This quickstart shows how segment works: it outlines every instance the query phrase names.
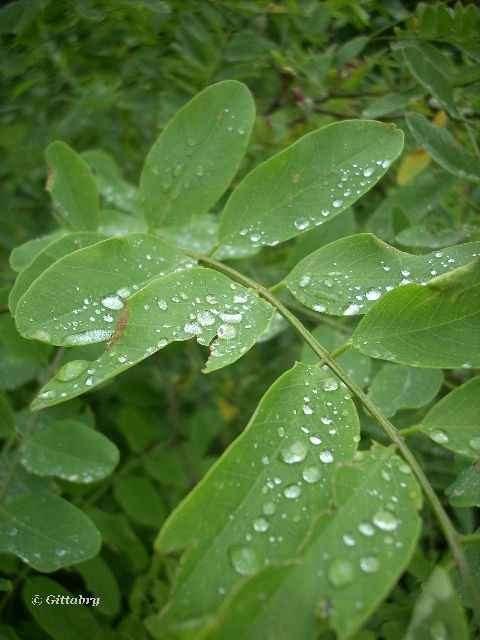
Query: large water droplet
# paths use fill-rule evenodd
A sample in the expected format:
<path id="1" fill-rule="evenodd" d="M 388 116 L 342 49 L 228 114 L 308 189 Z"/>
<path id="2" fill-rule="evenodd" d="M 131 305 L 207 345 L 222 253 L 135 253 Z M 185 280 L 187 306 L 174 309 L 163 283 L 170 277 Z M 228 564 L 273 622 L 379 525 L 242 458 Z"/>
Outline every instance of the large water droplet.
<path id="1" fill-rule="evenodd" d="M 441 430 L 437 430 L 432 432 L 431 432 L 430 436 L 432 440 L 439 444 L 443 444 L 447 443 L 449 439 L 447 434 L 443 431 Z"/>
<path id="2" fill-rule="evenodd" d="M 334 378 L 329 378 L 324 381 L 323 386 L 324 391 L 334 391 L 338 389 L 338 381 Z"/>
<path id="3" fill-rule="evenodd" d="M 301 488 L 297 485 L 295 484 L 291 484 L 284 489 L 283 493 L 286 498 L 290 499 L 294 499 L 300 496 L 301 492 Z"/>
<path id="4" fill-rule="evenodd" d="M 101 300 L 101 304 L 106 308 L 112 310 L 119 310 L 124 307 L 124 303 L 120 295 L 109 295 Z"/>
<path id="5" fill-rule="evenodd" d="M 479 436 L 472 438 L 469 442 L 470 447 L 475 450 L 477 451 L 480 450 L 480 436 Z"/>
<path id="6" fill-rule="evenodd" d="M 346 560 L 338 558 L 333 561 L 330 566 L 328 572 L 328 579 L 334 587 L 340 587 L 345 586 L 353 581 L 354 575 L 354 569 L 350 562 Z"/>
<path id="7" fill-rule="evenodd" d="M 75 379 L 83 373 L 90 364 L 87 360 L 74 360 L 67 363 L 61 367 L 55 376 L 59 381 L 66 382 Z"/>
<path id="8" fill-rule="evenodd" d="M 329 450 L 323 450 L 319 455 L 319 457 L 322 463 L 329 464 L 333 462 L 334 461 L 334 457 L 331 451 Z"/>
<path id="9" fill-rule="evenodd" d="M 315 466 L 311 466 L 304 469 L 302 473 L 302 476 L 305 481 L 310 484 L 314 484 L 320 480 L 321 474 L 320 468 Z"/>
<path id="10" fill-rule="evenodd" d="M 380 510 L 374 515 L 373 519 L 373 523 L 380 529 L 386 531 L 392 531 L 397 528 L 399 523 L 397 519 L 393 514 L 388 511 L 384 510 Z"/>
<path id="11" fill-rule="evenodd" d="M 267 531 L 269 527 L 269 523 L 265 518 L 261 517 L 255 520 L 253 524 L 253 527 L 256 532 L 265 532 Z"/>
<path id="12" fill-rule="evenodd" d="M 252 548 L 243 546 L 234 546 L 229 550 L 230 559 L 234 570 L 241 575 L 251 575 L 258 571 L 259 567 L 259 564 L 257 556 L 255 552 Z"/>
<path id="13" fill-rule="evenodd" d="M 218 327 L 217 332 L 219 338 L 229 339 L 233 339 L 236 335 L 236 328 L 228 324 L 223 324 Z"/>
<path id="14" fill-rule="evenodd" d="M 360 559 L 360 568 L 366 573 L 374 573 L 378 571 L 380 564 L 377 558 L 373 556 L 368 556 Z"/>
<path id="15" fill-rule="evenodd" d="M 283 448 L 280 453 L 282 460 L 288 464 L 298 463 L 303 461 L 307 454 L 307 447 L 305 443 L 301 441 L 296 441 L 290 444 L 289 444 Z"/>
<path id="16" fill-rule="evenodd" d="M 358 530 L 364 535 L 368 537 L 373 536 L 375 532 L 374 528 L 373 527 L 370 523 L 365 522 L 358 524 Z"/>

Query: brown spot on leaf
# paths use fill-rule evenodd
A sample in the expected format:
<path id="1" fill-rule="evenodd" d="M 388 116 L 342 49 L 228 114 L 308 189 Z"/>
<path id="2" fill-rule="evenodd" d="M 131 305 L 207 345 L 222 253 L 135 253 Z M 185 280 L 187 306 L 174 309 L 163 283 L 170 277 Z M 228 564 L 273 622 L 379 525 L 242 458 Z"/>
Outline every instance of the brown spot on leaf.
<path id="1" fill-rule="evenodd" d="M 110 350 L 115 343 L 122 337 L 128 324 L 129 318 L 129 311 L 126 305 L 121 312 L 118 318 L 114 333 L 109 340 L 107 344 L 107 350 Z"/>

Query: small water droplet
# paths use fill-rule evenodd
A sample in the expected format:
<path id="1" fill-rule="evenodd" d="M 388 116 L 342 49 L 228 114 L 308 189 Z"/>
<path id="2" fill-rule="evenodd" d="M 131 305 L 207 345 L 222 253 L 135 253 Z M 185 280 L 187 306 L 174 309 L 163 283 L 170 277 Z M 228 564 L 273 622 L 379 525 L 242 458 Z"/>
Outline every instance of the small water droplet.
<path id="1" fill-rule="evenodd" d="M 378 571 L 380 564 L 377 558 L 373 556 L 368 556 L 360 559 L 360 569 L 366 573 L 374 573 Z"/>
<path id="2" fill-rule="evenodd" d="M 323 386 L 324 391 L 333 391 L 337 390 L 339 385 L 338 384 L 337 380 L 334 378 L 329 378 L 324 381 Z"/>
<path id="3" fill-rule="evenodd" d="M 334 200 L 332 204 L 334 208 L 340 208 L 343 204 L 343 200 L 337 199 L 339 200 Z"/>
<path id="4" fill-rule="evenodd" d="M 366 295 L 367 300 L 372 301 L 378 300 L 381 296 L 381 292 L 377 290 L 371 290 L 367 292 Z"/>
<path id="5" fill-rule="evenodd" d="M 289 444 L 282 448 L 280 453 L 282 460 L 288 464 L 292 464 L 302 462 L 305 458 L 307 454 L 307 447 L 305 443 L 301 441 L 296 441 L 290 444 Z"/>
<path id="6" fill-rule="evenodd" d="M 397 528 L 399 523 L 397 519 L 393 514 L 388 511 L 384 510 L 380 510 L 374 515 L 373 519 L 373 523 L 380 529 L 386 531 L 392 531 Z"/>
<path id="7" fill-rule="evenodd" d="M 223 324 L 218 327 L 217 332 L 219 338 L 226 339 L 233 339 L 236 335 L 236 328 L 231 325 L 227 324 Z"/>
<path id="8" fill-rule="evenodd" d="M 319 457 L 322 463 L 326 464 L 330 464 L 334 461 L 334 457 L 331 451 L 329 450 L 323 450 L 319 455 Z"/>
<path id="9" fill-rule="evenodd" d="M 284 496 L 289 499 L 294 499 L 299 497 L 301 493 L 301 489 L 298 485 L 294 484 L 293 484 L 286 486 L 283 492 Z"/>
<path id="10" fill-rule="evenodd" d="M 364 535 L 368 537 L 370 537 L 374 535 L 375 531 L 373 527 L 370 523 L 364 522 L 363 522 L 358 525 L 358 530 Z"/>
<path id="11" fill-rule="evenodd" d="M 253 548 L 241 546 L 234 546 L 229 550 L 230 559 L 234 570 L 241 575 L 251 575 L 258 571 L 259 567 L 259 564 L 257 556 Z"/>
<path id="12" fill-rule="evenodd" d="M 310 484 L 314 484 L 320 480 L 321 476 L 321 472 L 319 467 L 315 466 L 311 466 L 304 469 L 302 473 L 302 476 L 305 481 Z"/>
<path id="13" fill-rule="evenodd" d="M 448 436 L 444 431 L 440 430 L 437 430 L 430 433 L 430 436 L 432 440 L 439 444 L 444 444 L 448 442 L 449 440 Z"/>
<path id="14" fill-rule="evenodd" d="M 119 295 L 111 295 L 107 296 L 101 300 L 101 304 L 106 308 L 112 310 L 119 310 L 124 307 L 124 303 L 121 296 Z"/>
<path id="15" fill-rule="evenodd" d="M 253 527 L 256 532 L 265 532 L 267 531 L 269 527 L 269 523 L 265 518 L 261 517 L 255 520 L 253 524 Z"/>
<path id="16" fill-rule="evenodd" d="M 320 436 L 318 435 L 313 435 L 309 437 L 309 439 L 310 443 L 316 446 L 321 444 L 322 442 L 322 440 Z"/>
<path id="17" fill-rule="evenodd" d="M 75 379 L 81 375 L 86 369 L 89 365 L 89 362 L 85 360 L 74 360 L 67 363 L 61 367 L 55 376 L 59 381 L 66 382 Z"/>
<path id="18" fill-rule="evenodd" d="M 331 564 L 328 570 L 328 578 L 331 584 L 335 587 L 341 587 L 351 583 L 354 577 L 354 571 L 353 567 L 349 561 L 343 559 L 337 558 Z"/>

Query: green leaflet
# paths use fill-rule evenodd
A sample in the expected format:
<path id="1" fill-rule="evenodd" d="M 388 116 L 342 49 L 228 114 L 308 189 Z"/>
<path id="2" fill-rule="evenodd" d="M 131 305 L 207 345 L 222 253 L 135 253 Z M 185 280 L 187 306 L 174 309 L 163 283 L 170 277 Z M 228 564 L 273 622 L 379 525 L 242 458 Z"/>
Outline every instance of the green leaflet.
<path id="1" fill-rule="evenodd" d="M 368 395 L 385 416 L 389 417 L 394 415 L 401 409 L 415 409 L 426 405 L 434 399 L 440 390 L 443 380 L 443 371 L 436 369 L 422 369 L 389 363 L 385 363 L 373 379 Z"/>
<path id="2" fill-rule="evenodd" d="M 408 630 L 403 640 L 426 640 L 424 638 L 456 640 L 470 640 L 471 637 L 468 624 L 463 606 L 458 594 L 453 586 L 446 570 L 437 565 L 424 586 L 423 590 L 416 603 Z"/>
<path id="3" fill-rule="evenodd" d="M 200 344 L 210 347 L 210 356 L 204 371 L 210 372 L 233 363 L 255 344 L 256 340 L 266 329 L 274 312 L 273 308 L 252 291 L 234 283 L 224 275 L 206 268 L 193 268 L 177 272 L 161 278 L 157 278 L 126 300 L 109 333 L 111 337 L 104 353 L 95 362 L 75 361 L 79 364 L 68 363 L 73 370 L 69 375 L 63 375 L 62 370 L 43 388 L 32 406 L 37 409 L 63 402 L 92 389 L 136 364 L 172 342 L 187 340 L 195 337 Z M 119 280 L 109 291 L 115 292 Z M 123 280 L 127 287 L 131 282 Z M 84 298 L 81 291 L 78 298 Z"/>
<path id="4" fill-rule="evenodd" d="M 101 638 L 103 634 L 102 629 L 92 611 L 92 605 L 78 604 L 66 604 L 64 599 L 78 597 L 78 593 L 73 593 L 64 588 L 61 584 L 49 578 L 41 576 L 27 578 L 22 591 L 23 600 L 25 605 L 38 625 L 54 640 L 83 640 L 87 637 Z M 63 597 L 64 601 L 63 605 L 55 600 L 55 596 Z"/>
<path id="5" fill-rule="evenodd" d="M 11 253 L 9 258 L 9 262 L 12 269 L 17 272 L 20 272 L 28 266 L 37 255 L 41 251 L 48 245 L 55 240 L 59 238 L 66 233 L 64 229 L 60 229 L 47 235 L 32 239 L 14 248 Z"/>
<path id="6" fill-rule="evenodd" d="M 210 86 L 196 96 L 177 112 L 152 147 L 146 159 L 140 181 L 140 199 L 149 225 L 154 228 L 165 226 L 179 226 L 188 222 L 192 216 L 205 213 L 212 207 L 228 187 L 237 170 L 246 150 L 255 117 L 255 106 L 248 88 L 237 81 L 227 80 Z"/>
<path id="7" fill-rule="evenodd" d="M 166 516 L 166 509 L 163 501 L 154 484 L 146 476 L 122 475 L 116 478 L 114 482 L 114 496 L 125 512 L 131 519 L 143 525 L 158 528 Z"/>
<path id="8" fill-rule="evenodd" d="M 120 611 L 121 603 L 121 595 L 118 583 L 115 575 L 110 567 L 100 554 L 96 557 L 75 566 L 75 571 L 79 573 L 84 581 L 86 590 L 90 593 L 100 596 L 100 601 L 97 610 L 106 615 L 114 616 Z"/>
<path id="9" fill-rule="evenodd" d="M 298 364 L 277 380 L 263 397 L 246 429 L 169 518 L 160 533 L 156 543 L 157 552 L 166 553 L 187 548 L 169 605 L 149 626 L 152 631 L 180 625 L 211 614 L 242 576 L 258 572 L 268 564 L 293 557 L 319 513 L 328 507 L 331 499 L 330 480 L 336 463 L 352 460 L 359 438 L 359 425 L 356 410 L 343 385 L 321 368 Z"/>
<path id="10" fill-rule="evenodd" d="M 360 322 L 352 336 L 353 346 L 362 352 L 374 357 L 414 366 L 437 368 L 480 367 L 480 260 L 434 279 L 425 286 L 412 284 L 401 287 L 385 295 Z"/>
<path id="11" fill-rule="evenodd" d="M 56 476 L 72 482 L 85 483 L 97 482 L 110 474 L 118 463 L 119 457 L 119 452 L 116 446 L 102 434 L 74 419 L 66 419 L 45 424 L 40 424 L 26 439 L 22 445 L 21 452 L 21 461 L 25 468 L 32 473 L 42 476 Z"/>
<path id="12" fill-rule="evenodd" d="M 428 121 L 423 115 L 416 113 L 410 113 L 406 115 L 406 120 L 410 130 L 419 145 L 423 146 L 426 150 L 439 165 L 447 171 L 462 179 L 476 182 L 480 182 L 480 162 L 478 158 L 471 154 L 461 146 L 447 129 L 435 125 Z"/>
<path id="13" fill-rule="evenodd" d="M 340 239 L 314 252 L 297 264 L 284 281 L 291 293 L 304 305 L 319 312 L 335 315 L 357 315 L 367 313 L 377 300 L 396 287 L 410 283 L 423 284 L 444 273 L 451 271 L 476 259 L 480 254 L 480 241 L 445 248 L 428 254 L 416 255 L 405 253 L 383 242 L 372 234 L 363 233 Z"/>
<path id="14" fill-rule="evenodd" d="M 57 345 L 74 346 L 106 341 L 112 336 L 125 308 L 126 298 L 154 278 L 192 266 L 194 261 L 155 237 L 142 234 L 134 234 L 121 238 L 111 238 L 68 254 L 53 264 L 38 277 L 17 304 L 15 320 L 20 333 L 26 337 Z"/>
<path id="15" fill-rule="evenodd" d="M 56 237 L 46 246 L 39 251 L 30 263 L 17 277 L 9 295 L 9 306 L 13 316 L 16 310 L 17 304 L 21 297 L 36 279 L 44 271 L 55 262 L 64 256 L 74 251 L 98 242 L 104 238 L 101 234 L 94 232 L 78 232 Z"/>
<path id="16" fill-rule="evenodd" d="M 271 637 L 280 640 L 313 640 L 317 638 L 320 622 L 328 623 L 340 639 L 350 638 L 388 593 L 410 561 L 419 536 L 421 522 L 417 512 L 421 504 L 420 489 L 403 461 L 394 454 L 393 448 L 383 449 L 379 447 L 359 455 L 357 462 L 337 468 L 334 478 L 335 510 L 330 514 L 321 516 L 309 536 L 296 562 L 289 567 L 272 567 L 245 582 L 225 603 L 207 630 L 200 636 L 201 640 L 260 640 Z"/>
<path id="17" fill-rule="evenodd" d="M 74 230 L 94 230 L 98 227 L 99 217 L 99 199 L 95 181 L 86 162 L 64 142 L 56 141 L 47 146 L 46 157 L 49 169 L 49 174 L 46 187 L 50 193 L 54 203 L 55 209 L 62 221 L 70 228 Z"/>
<path id="18" fill-rule="evenodd" d="M 101 543 L 100 534 L 91 521 L 83 512 L 59 496 L 44 492 L 21 495 L 13 498 L 0 506 L 0 550 L 4 553 L 13 553 L 38 571 L 50 572 L 89 559 L 98 553 Z"/>
<path id="19" fill-rule="evenodd" d="M 473 459 L 480 459 L 480 376 L 477 376 L 449 393 L 431 408 L 421 422 L 421 430 L 437 443 L 455 452 Z"/>
<path id="20" fill-rule="evenodd" d="M 370 382 L 371 366 L 371 359 L 355 350 L 350 349 L 336 358 L 339 364 L 354 381 L 359 386 L 364 387 Z M 312 332 L 314 336 L 328 351 L 332 351 L 342 345 L 347 341 L 348 337 L 344 334 L 325 324 L 321 324 L 315 328 Z M 301 361 L 308 364 L 318 365 L 319 361 L 318 356 L 313 352 L 309 346 L 305 344 L 302 349 L 301 356 Z"/>
<path id="21" fill-rule="evenodd" d="M 403 132 L 393 125 L 372 121 L 348 120 L 329 125 L 306 135 L 289 147 L 255 168 L 236 188 L 227 202 L 222 215 L 219 235 L 222 246 L 273 246 L 325 222 L 350 206 L 378 182 L 392 162 L 398 157 L 403 147 Z"/>
<path id="22" fill-rule="evenodd" d="M 476 463 L 468 467 L 461 472 L 453 483 L 447 488 L 445 492 L 448 497 L 450 504 L 457 507 L 480 507 L 480 465 L 478 461 Z"/>
<path id="23" fill-rule="evenodd" d="M 99 191 L 104 201 L 104 206 L 115 208 L 132 213 L 137 213 L 138 207 L 138 189 L 133 185 L 125 181 L 122 176 L 121 172 L 114 159 L 107 153 L 102 150 L 96 149 L 82 153 L 81 155 L 91 168 Z"/>
<path id="24" fill-rule="evenodd" d="M 453 88 L 446 73 L 448 69 L 449 63 L 448 59 L 436 48 L 426 43 L 414 42 L 416 43 L 402 43 L 399 47 L 403 58 L 410 72 L 413 76 L 433 97 L 437 99 L 448 112 L 454 116 L 458 115 L 454 100 Z"/>

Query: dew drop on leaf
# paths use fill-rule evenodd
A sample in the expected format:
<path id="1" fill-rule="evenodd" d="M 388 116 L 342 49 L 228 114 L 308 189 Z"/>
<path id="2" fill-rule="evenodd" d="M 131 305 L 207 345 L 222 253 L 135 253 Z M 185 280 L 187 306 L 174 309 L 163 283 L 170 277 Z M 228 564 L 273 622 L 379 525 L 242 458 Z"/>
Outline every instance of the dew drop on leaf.
<path id="1" fill-rule="evenodd" d="M 85 360 L 74 360 L 67 363 L 61 367 L 55 376 L 59 381 L 66 382 L 75 379 L 81 375 L 86 369 L 89 365 L 89 362 Z"/>
<path id="2" fill-rule="evenodd" d="M 331 564 L 328 570 L 328 578 L 331 584 L 335 587 L 341 587 L 351 583 L 354 577 L 354 571 L 353 567 L 349 561 L 343 559 L 337 558 Z"/>
<path id="3" fill-rule="evenodd" d="M 231 562 L 234 569 L 239 575 L 251 575 L 258 571 L 259 567 L 259 562 L 256 553 L 252 548 L 244 546 L 235 546 L 231 548 L 229 553 Z"/>
<path id="4" fill-rule="evenodd" d="M 302 462 L 305 458 L 307 454 L 307 448 L 306 444 L 300 441 L 296 441 L 290 444 L 289 444 L 282 449 L 280 453 L 282 460 L 288 464 L 292 464 Z"/>
<path id="5" fill-rule="evenodd" d="M 314 484 L 320 480 L 321 474 L 319 467 L 315 466 L 311 466 L 305 468 L 302 473 L 302 476 L 305 481 L 310 484 Z"/>
<path id="6" fill-rule="evenodd" d="M 293 484 L 286 486 L 283 492 L 284 496 L 289 499 L 294 499 L 300 496 L 301 492 L 301 488 L 298 485 L 294 484 Z"/>
<path id="7" fill-rule="evenodd" d="M 372 556 L 362 557 L 360 561 L 360 569 L 366 573 L 376 573 L 379 569 L 380 565 L 379 561 L 376 557 Z"/>
<path id="8" fill-rule="evenodd" d="M 373 519 L 373 523 L 380 529 L 386 531 L 391 531 L 395 530 L 398 526 L 398 520 L 393 514 L 388 511 L 384 510 L 380 510 L 374 515 Z"/>

